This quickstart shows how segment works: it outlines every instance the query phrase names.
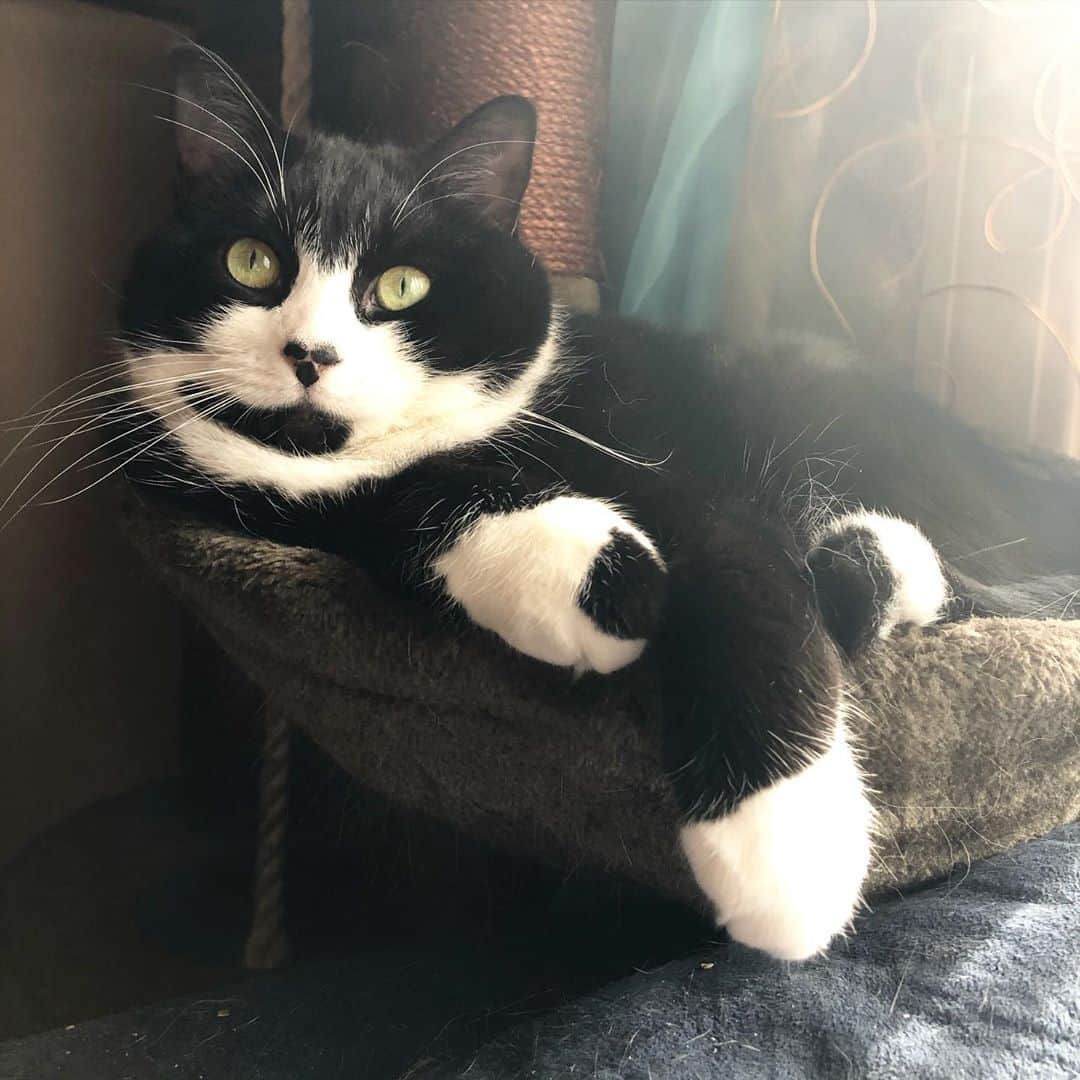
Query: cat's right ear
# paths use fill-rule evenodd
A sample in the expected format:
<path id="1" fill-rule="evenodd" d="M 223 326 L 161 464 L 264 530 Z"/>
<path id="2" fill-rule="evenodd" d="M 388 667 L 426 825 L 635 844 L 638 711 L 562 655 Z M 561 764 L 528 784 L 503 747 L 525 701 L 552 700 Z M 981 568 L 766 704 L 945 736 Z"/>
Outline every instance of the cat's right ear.
<path id="1" fill-rule="evenodd" d="M 182 172 L 188 177 L 199 178 L 246 166 L 264 174 L 277 171 L 276 123 L 236 72 L 214 53 L 196 44 L 178 46 L 171 53 L 175 89 L 173 122 L 176 126 L 178 154 Z"/>
<path id="2" fill-rule="evenodd" d="M 521 202 L 530 177 L 537 126 L 536 110 L 526 98 L 511 95 L 497 98 L 481 106 L 460 122 L 427 152 L 427 169 L 420 181 L 443 186 L 451 184 L 447 196 L 469 199 L 486 219 L 508 232 L 516 225 Z"/>

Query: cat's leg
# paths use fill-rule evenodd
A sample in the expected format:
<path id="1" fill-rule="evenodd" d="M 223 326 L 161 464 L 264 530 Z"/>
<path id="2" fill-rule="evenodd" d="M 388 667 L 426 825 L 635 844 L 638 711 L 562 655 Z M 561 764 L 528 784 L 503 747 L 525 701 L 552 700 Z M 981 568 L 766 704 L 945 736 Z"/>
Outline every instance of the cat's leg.
<path id="1" fill-rule="evenodd" d="M 358 517 L 332 523 L 325 545 L 364 565 L 390 587 L 403 588 L 441 606 L 447 602 L 519 651 L 549 664 L 609 673 L 637 659 L 658 623 L 666 595 L 666 565 L 654 542 L 624 511 L 608 501 L 578 494 L 561 485 L 538 483 L 515 467 L 441 458 L 403 472 L 374 491 Z"/>
<path id="2" fill-rule="evenodd" d="M 710 901 L 717 921 L 737 940 L 784 959 L 803 959 L 820 951 L 849 924 L 857 908 L 871 853 L 872 813 L 846 725 L 842 662 L 816 615 L 814 600 L 793 547 L 778 529 L 775 534 L 755 520 L 731 517 L 717 522 L 707 542 L 689 556 L 674 560 L 669 569 L 669 604 L 658 646 L 664 693 L 666 758 L 684 820 L 681 844 L 698 884 Z"/>
<path id="3" fill-rule="evenodd" d="M 907 624 L 926 626 L 950 615 L 950 593 L 945 570 L 930 540 L 913 524 L 891 515 L 862 510 L 832 519 L 815 534 L 805 562 L 812 576 L 820 613 L 834 639 L 850 655 L 875 639 L 885 639 L 896 627 Z"/>
<path id="4" fill-rule="evenodd" d="M 440 588 L 478 625 L 492 631 L 518 651 L 551 664 L 607 673 L 627 665 L 640 655 L 659 618 L 665 592 L 665 566 L 654 544 L 623 512 L 605 501 L 567 493 L 555 493 L 514 509 L 473 515 L 430 555 L 430 570 Z"/>

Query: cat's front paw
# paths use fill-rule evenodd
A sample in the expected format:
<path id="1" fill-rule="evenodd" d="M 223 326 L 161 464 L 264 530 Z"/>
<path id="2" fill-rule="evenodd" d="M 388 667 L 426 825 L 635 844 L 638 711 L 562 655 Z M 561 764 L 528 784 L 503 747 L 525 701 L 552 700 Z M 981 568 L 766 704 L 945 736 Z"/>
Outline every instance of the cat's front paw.
<path id="1" fill-rule="evenodd" d="M 822 951 L 849 926 L 859 902 L 862 885 L 869 865 L 873 814 L 842 726 L 838 726 L 828 750 L 798 772 L 744 798 L 731 813 L 717 819 L 696 821 L 681 829 L 681 844 L 699 885 L 713 906 L 716 920 L 737 941 L 785 960 L 804 960 Z"/>
<path id="2" fill-rule="evenodd" d="M 832 637 L 850 655 L 875 638 L 885 638 L 900 624 L 926 626 L 942 616 L 948 599 L 948 589 L 940 562 L 932 544 L 915 525 L 895 517 L 868 511 L 860 511 L 830 521 L 817 537 L 805 560 L 812 576 L 819 610 Z"/>
<path id="3" fill-rule="evenodd" d="M 432 564 L 446 591 L 478 625 L 495 632 L 516 650 L 551 664 L 608 673 L 637 660 L 658 621 L 665 591 L 665 567 L 651 540 L 620 511 L 600 500 L 564 494 L 522 510 L 480 516 Z"/>

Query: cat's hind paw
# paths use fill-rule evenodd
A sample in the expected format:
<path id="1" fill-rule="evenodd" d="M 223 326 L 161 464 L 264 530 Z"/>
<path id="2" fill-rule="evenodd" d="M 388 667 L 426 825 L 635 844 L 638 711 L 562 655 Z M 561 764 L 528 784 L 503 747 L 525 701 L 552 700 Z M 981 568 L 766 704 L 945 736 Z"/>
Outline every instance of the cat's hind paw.
<path id="1" fill-rule="evenodd" d="M 814 545 L 806 557 L 819 609 L 832 638 L 850 655 L 875 638 L 886 638 L 896 627 L 906 624 L 925 626 L 940 619 L 948 602 L 948 588 L 939 559 L 931 543 L 916 526 L 902 519 L 871 511 L 860 511 L 831 520 L 815 538 Z"/>
<path id="2" fill-rule="evenodd" d="M 697 882 L 711 903 L 718 925 L 723 925 L 734 940 L 786 960 L 804 960 L 824 950 L 835 936 L 844 932 L 855 914 L 870 859 L 873 813 L 842 725 L 838 725 L 830 747 L 801 771 L 743 799 L 731 813 L 717 819 L 696 821 L 683 827 L 680 840 Z"/>

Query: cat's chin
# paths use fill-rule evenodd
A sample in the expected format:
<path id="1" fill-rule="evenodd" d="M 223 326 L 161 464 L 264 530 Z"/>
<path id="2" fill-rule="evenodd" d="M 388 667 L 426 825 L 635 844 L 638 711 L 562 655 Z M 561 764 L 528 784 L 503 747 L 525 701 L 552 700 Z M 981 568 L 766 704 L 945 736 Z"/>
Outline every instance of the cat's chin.
<path id="1" fill-rule="evenodd" d="M 321 409 L 309 400 L 296 404 L 273 409 L 236 404 L 214 414 L 214 421 L 242 436 L 289 454 L 317 455 L 334 453 L 342 448 L 352 433 L 351 425 Z"/>

